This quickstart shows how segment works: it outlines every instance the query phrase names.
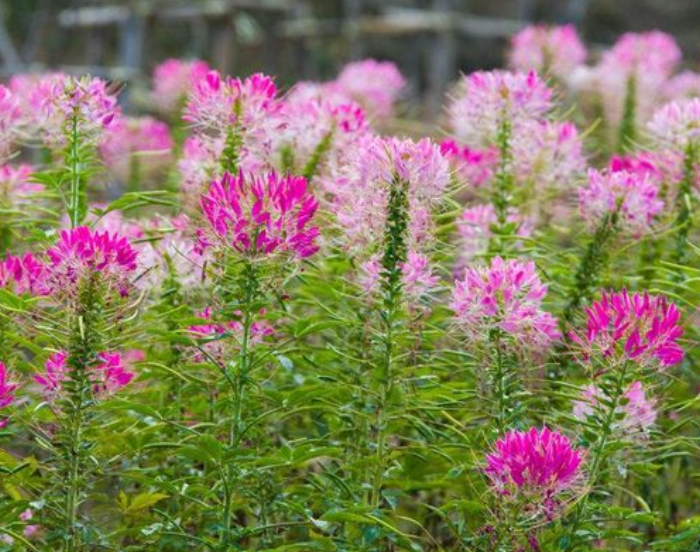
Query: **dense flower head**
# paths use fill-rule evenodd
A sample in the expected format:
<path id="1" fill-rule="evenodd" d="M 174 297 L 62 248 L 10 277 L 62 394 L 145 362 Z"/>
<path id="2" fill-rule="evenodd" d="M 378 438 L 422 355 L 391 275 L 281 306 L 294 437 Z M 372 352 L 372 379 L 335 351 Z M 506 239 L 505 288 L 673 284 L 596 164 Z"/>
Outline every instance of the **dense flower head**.
<path id="1" fill-rule="evenodd" d="M 457 221 L 457 227 L 460 238 L 460 246 L 459 253 L 463 260 L 470 260 L 487 252 L 488 246 L 493 234 L 493 226 L 497 224 L 497 217 L 493 204 L 484 204 L 465 208 Z M 531 237 L 534 227 L 534 221 L 522 215 L 514 208 L 510 208 L 507 217 L 507 222 L 515 225 L 515 235 L 522 237 Z"/>
<path id="2" fill-rule="evenodd" d="M 68 353 L 65 351 L 57 351 L 49 356 L 44 366 L 44 373 L 34 375 L 34 381 L 42 387 L 44 396 L 48 399 L 52 398 L 61 390 L 63 381 L 67 380 L 69 370 L 67 364 Z"/>
<path id="3" fill-rule="evenodd" d="M 656 111 L 648 125 L 652 138 L 662 146 L 675 147 L 683 149 L 693 144 L 697 145 L 700 140 L 700 98 L 691 98 L 670 102 Z"/>
<path id="4" fill-rule="evenodd" d="M 418 305 L 421 299 L 430 294 L 435 289 L 439 282 L 439 277 L 434 274 L 433 267 L 428 257 L 424 254 L 414 251 L 408 251 L 405 262 L 400 265 L 403 291 L 411 307 Z M 384 271 L 378 253 L 363 264 L 359 282 L 366 293 L 378 293 L 381 288 L 381 279 Z"/>
<path id="5" fill-rule="evenodd" d="M 681 51 L 673 37 L 661 31 L 651 31 L 640 33 L 625 33 L 617 41 L 610 50 L 604 53 L 603 64 L 608 64 L 628 74 L 633 73 L 641 74 L 646 72 L 650 72 L 658 76 L 665 77 L 669 76 L 680 61 L 682 56 Z"/>
<path id="6" fill-rule="evenodd" d="M 484 149 L 476 149 L 465 146 L 461 146 L 456 142 L 452 140 L 445 140 L 440 143 L 440 151 L 449 161 L 452 168 L 459 176 L 471 186 L 476 187 L 481 187 L 491 181 L 497 168 L 499 157 L 498 150 L 492 147 Z"/>
<path id="7" fill-rule="evenodd" d="M 206 77 L 210 70 L 209 66 L 201 60 L 191 60 L 169 59 L 156 66 L 153 76 L 153 89 L 152 94 L 154 102 L 157 108 L 165 112 L 171 113 L 183 106 L 186 98 L 199 82 Z"/>
<path id="8" fill-rule="evenodd" d="M 107 83 L 99 78 L 87 77 L 77 78 L 59 75 L 55 75 L 39 81 L 33 95 L 37 97 L 32 102 L 38 106 L 34 119 L 41 132 L 41 137 L 49 147 L 65 145 L 68 121 L 76 120 L 76 128 L 82 141 L 99 141 L 104 132 L 115 120 L 119 113 L 116 96 L 109 92 Z"/>
<path id="9" fill-rule="evenodd" d="M 551 109 L 552 91 L 540 77 L 533 71 L 525 73 L 495 70 L 487 72 L 476 72 L 464 77 L 448 106 L 448 114 L 451 127 L 456 137 L 461 141 L 472 147 L 487 147 L 493 145 L 503 121 L 507 120 L 513 127 L 523 122 L 539 119 Z"/>
<path id="10" fill-rule="evenodd" d="M 19 384 L 10 381 L 10 375 L 5 363 L 0 362 L 0 411 L 6 409 L 14 403 L 16 398 L 15 394 Z M 8 423 L 8 419 L 4 416 L 0 416 L 0 429 L 4 428 Z"/>
<path id="11" fill-rule="evenodd" d="M 106 133 L 103 141 L 100 145 L 100 152 L 109 171 L 122 181 L 128 181 L 132 174 L 133 166 L 136 154 L 143 160 L 139 160 L 139 175 L 143 177 L 151 176 L 167 166 L 173 146 L 173 142 L 168 125 L 151 117 L 140 117 L 138 118 L 121 118 L 114 122 Z"/>
<path id="12" fill-rule="evenodd" d="M 34 295 L 45 295 L 48 291 L 45 285 L 46 268 L 45 265 L 30 253 L 25 253 L 22 257 L 17 257 L 9 254 L 5 259 L 0 261 L 0 288 L 10 289 L 19 294 L 28 293 Z"/>
<path id="13" fill-rule="evenodd" d="M 460 329 L 472 339 L 484 342 L 493 330 L 498 329 L 512 338 L 515 343 L 536 351 L 547 348 L 552 342 L 560 337 L 556 319 L 550 314 L 542 310 L 541 303 L 547 293 L 547 286 L 541 282 L 533 262 L 521 262 L 517 260 L 504 260 L 496 256 L 488 266 L 481 265 L 466 268 L 463 279 L 456 280 L 450 305 L 455 314 L 455 319 Z"/>
<path id="14" fill-rule="evenodd" d="M 236 176 L 226 173 L 219 179 L 213 181 L 209 189 L 201 198 L 202 209 L 216 240 L 223 245 L 251 257 L 282 253 L 291 254 L 304 259 L 317 251 L 316 239 L 319 233 L 318 228 L 310 224 L 319 204 L 309 191 L 305 178 L 290 175 L 281 176 L 274 172 L 257 175 L 241 173 Z"/>
<path id="15" fill-rule="evenodd" d="M 615 418 L 615 429 L 623 436 L 637 437 L 645 435 L 653 425 L 657 417 L 657 413 L 654 400 L 646 397 L 644 386 L 640 381 L 635 381 L 624 391 L 623 398 L 627 400 L 615 409 L 621 416 Z M 595 414 L 601 399 L 609 399 L 598 386 L 591 384 L 583 389 L 579 400 L 574 402 L 573 409 L 573 416 L 584 421 L 590 416 Z"/>
<path id="16" fill-rule="evenodd" d="M 18 136 L 22 119 L 22 112 L 19 101 L 15 94 L 6 86 L 0 85 L 0 164 L 11 152 L 12 147 Z"/>
<path id="17" fill-rule="evenodd" d="M 335 84 L 357 102 L 362 105 L 370 116 L 384 118 L 391 115 L 395 104 L 405 84 L 405 80 L 395 64 L 391 62 L 382 62 L 372 59 L 368 59 L 347 64 L 342 70 L 336 79 Z"/>
<path id="18" fill-rule="evenodd" d="M 494 451 L 486 456 L 487 465 L 484 470 L 497 494 L 506 499 L 521 502 L 528 511 L 543 513 L 548 517 L 553 516 L 561 494 L 573 490 L 582 477 L 583 454 L 574 448 L 568 437 L 544 427 L 542 429 L 532 428 L 527 431 L 510 431 L 495 443 Z"/>
<path id="19" fill-rule="evenodd" d="M 576 68 L 584 63 L 587 53 L 573 25 L 557 26 L 551 27 L 544 25 L 533 25 L 525 28 L 514 35 L 511 40 L 511 49 L 509 57 L 509 64 L 513 69 L 523 71 L 534 70 L 541 74 L 550 74 L 561 79 L 566 79 Z"/>
<path id="20" fill-rule="evenodd" d="M 677 342 L 684 332 L 680 324 L 680 312 L 678 308 L 663 297 L 648 294 L 630 293 L 624 288 L 621 292 L 603 292 L 600 299 L 585 308 L 586 318 L 586 332 L 582 334 L 571 332 L 572 339 L 582 347 L 586 358 L 590 360 L 602 360 L 607 365 L 620 362 L 631 361 L 643 367 L 664 369 L 679 363 L 683 360 L 684 350 Z"/>
<path id="21" fill-rule="evenodd" d="M 664 203 L 658 196 L 658 183 L 651 174 L 637 171 L 632 173 L 625 170 L 601 172 L 590 168 L 588 172 L 588 184 L 578 190 L 580 212 L 590 229 L 595 229 L 607 220 L 609 224 L 611 215 L 617 217 L 617 227 L 634 235 L 641 235 L 650 231 L 654 217 L 663 209 Z"/>
<path id="22" fill-rule="evenodd" d="M 126 238 L 106 232 L 94 231 L 87 227 L 78 227 L 73 229 L 61 231 L 58 242 L 46 251 L 49 261 L 47 268 L 47 283 L 54 294 L 70 293 L 92 276 L 100 273 L 102 282 L 124 295 L 128 293 L 130 276 L 137 270 L 137 252 Z"/>

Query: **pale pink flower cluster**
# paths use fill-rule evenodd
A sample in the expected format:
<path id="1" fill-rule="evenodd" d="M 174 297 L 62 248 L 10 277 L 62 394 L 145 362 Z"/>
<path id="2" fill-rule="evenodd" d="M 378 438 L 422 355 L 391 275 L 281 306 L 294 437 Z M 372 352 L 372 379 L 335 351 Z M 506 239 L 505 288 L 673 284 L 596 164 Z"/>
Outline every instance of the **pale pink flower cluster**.
<path id="1" fill-rule="evenodd" d="M 430 294 L 439 283 L 439 277 L 435 274 L 432 266 L 427 256 L 415 251 L 408 251 L 406 261 L 401 265 L 403 291 L 409 300 L 410 305 L 417 305 L 421 299 Z M 380 289 L 383 270 L 380 257 L 378 253 L 362 265 L 362 273 L 359 281 L 366 293 L 377 293 Z"/>
<path id="2" fill-rule="evenodd" d="M 615 427 L 620 436 L 635 437 L 645 436 L 656 421 L 657 413 L 654 400 L 646 397 L 643 384 L 639 381 L 634 381 L 626 390 L 622 396 L 626 401 L 615 409 L 622 416 L 616 417 Z M 594 415 L 599 408 L 601 399 L 610 400 L 599 387 L 592 384 L 583 389 L 580 400 L 574 402 L 573 409 L 574 418 L 584 421 L 590 416 Z"/>
<path id="3" fill-rule="evenodd" d="M 700 73 L 692 71 L 683 71 L 668 79 L 664 92 L 664 97 L 670 101 L 700 97 Z"/>
<path id="4" fill-rule="evenodd" d="M 601 172 L 590 168 L 588 172 L 588 184 L 578 190 L 580 213 L 590 229 L 595 230 L 606 221 L 610 223 L 613 216 L 617 218 L 616 227 L 630 234 L 638 236 L 650 232 L 654 218 L 664 207 L 663 201 L 658 198 L 658 184 L 651 174 L 637 171 L 633 173 L 623 170 Z"/>
<path id="5" fill-rule="evenodd" d="M 71 121 L 75 121 L 75 130 L 83 144 L 89 142 L 99 142 L 103 134 L 120 114 L 116 96 L 108 92 L 107 83 L 99 78 L 87 77 L 77 78 L 59 75 L 50 75 L 38 81 L 32 95 L 31 105 L 37 106 L 34 118 L 41 139 L 50 147 L 59 147 L 65 144 L 67 139 L 66 132 L 72 132 Z"/>
<path id="6" fill-rule="evenodd" d="M 660 296 L 636 293 L 631 294 L 624 288 L 621 292 L 603 292 L 601 298 L 586 308 L 586 333 L 580 335 L 572 331 L 571 338 L 582 347 L 586 360 L 593 362 L 601 362 L 607 367 L 630 361 L 643 368 L 662 370 L 681 362 L 684 357 L 684 349 L 676 342 L 684 334 L 680 321 L 680 312 L 676 306 Z"/>
<path id="7" fill-rule="evenodd" d="M 495 70 L 487 72 L 480 71 L 465 76 L 458 86 L 456 93 L 448 105 L 448 114 L 452 130 L 459 141 L 472 147 L 486 148 L 494 145 L 503 122 L 507 120 L 513 128 L 522 123 L 543 118 L 552 108 L 552 91 L 542 79 L 533 71 L 526 73 Z"/>
<path id="8" fill-rule="evenodd" d="M 198 206 L 201 193 L 205 191 L 211 181 L 221 177 L 221 166 L 220 159 L 224 146 L 224 139 L 204 139 L 196 135 L 187 138 L 184 143 L 182 156 L 178 163 L 178 169 L 181 177 L 180 189 L 184 206 L 189 211 Z"/>
<path id="9" fill-rule="evenodd" d="M 12 152 L 12 148 L 18 137 L 23 118 L 19 100 L 13 92 L 7 87 L 0 85 L 0 164 L 6 160 Z"/>
<path id="10" fill-rule="evenodd" d="M 57 296 L 66 295 L 72 298 L 77 290 L 87 283 L 99 276 L 99 281 L 111 291 L 117 292 L 123 296 L 128 294 L 131 286 L 130 278 L 137 269 L 137 252 L 124 237 L 103 232 L 97 232 L 85 227 L 79 227 L 61 231 L 58 241 L 46 253 L 49 260 L 46 267 L 46 286 Z"/>
<path id="11" fill-rule="evenodd" d="M 152 96 L 156 107 L 160 110 L 167 113 L 173 113 L 184 106 L 186 99 L 199 82 L 204 79 L 211 69 L 205 62 L 198 60 L 189 61 L 177 59 L 169 59 L 156 66 L 153 76 L 153 85 Z"/>
<path id="12" fill-rule="evenodd" d="M 307 182 L 303 177 L 281 176 L 274 172 L 258 175 L 245 175 L 241 172 L 236 176 L 225 172 L 221 179 L 214 181 L 201 199 L 201 205 L 210 230 L 202 236 L 203 248 L 213 244 L 210 239 L 219 245 L 236 251 L 251 258 L 268 256 L 274 253 L 287 255 L 302 259 L 310 256 L 318 250 L 316 242 L 319 232 L 318 227 L 309 225 L 318 207 L 316 199 L 308 190 Z"/>
<path id="13" fill-rule="evenodd" d="M 458 326 L 472 341 L 486 342 L 494 330 L 499 330 L 511 338 L 516 345 L 535 351 L 545 350 L 556 340 L 560 338 L 556 318 L 542 309 L 542 302 L 547 293 L 547 286 L 541 282 L 533 262 L 521 262 L 517 260 L 504 260 L 496 256 L 488 266 L 466 267 L 463 279 L 456 280 L 450 307 L 455 314 L 455 320 Z"/>
<path id="14" fill-rule="evenodd" d="M 21 294 L 27 293 L 33 295 L 44 295 L 48 293 L 45 283 L 46 271 L 44 264 L 37 259 L 30 253 L 26 253 L 21 257 L 17 257 L 10 255 L 0 262 L 0 288 L 10 289 L 16 293 Z"/>
<path id="15" fill-rule="evenodd" d="M 486 466 L 484 470 L 494 490 L 500 498 L 517 503 L 524 509 L 524 515 L 542 514 L 549 519 L 555 518 L 562 494 L 576 492 L 577 484 L 581 482 L 584 454 L 576 450 L 571 442 L 566 436 L 544 427 L 542 429 L 532 428 L 527 431 L 510 431 L 495 443 L 494 451 L 486 456 Z"/>
<path id="16" fill-rule="evenodd" d="M 364 108 L 370 117 L 386 118 L 392 115 L 397 100 L 406 83 L 404 78 L 394 63 L 390 62 L 382 62 L 372 59 L 368 59 L 350 63 L 343 68 L 335 81 L 336 86 Z"/>
<path id="17" fill-rule="evenodd" d="M 26 205 L 31 200 L 33 196 L 43 190 L 43 185 L 29 181 L 34 171 L 33 167 L 27 164 L 13 165 L 0 165 L 0 204 L 4 204 L 12 208 Z"/>
<path id="18" fill-rule="evenodd" d="M 196 340 L 204 353 L 199 351 L 194 354 L 194 361 L 199 362 L 205 362 L 213 359 L 220 364 L 225 363 L 230 356 L 231 349 L 230 345 L 232 341 L 235 349 L 240 347 L 244 329 L 243 323 L 240 319 L 241 312 L 234 313 L 239 319 L 214 322 L 214 316 L 212 307 L 207 307 L 202 312 L 197 313 L 197 317 L 209 322 L 190 326 L 188 330 L 191 336 Z M 249 345 L 256 345 L 262 343 L 264 339 L 274 334 L 272 326 L 266 320 L 257 320 L 250 325 L 249 332 Z M 258 314 L 262 318 L 266 314 L 263 308 Z"/>
<path id="19" fill-rule="evenodd" d="M 638 128 L 650 118 L 656 105 L 663 96 L 666 83 L 681 58 L 681 51 L 671 36 L 659 31 L 652 31 L 644 33 L 625 33 L 612 48 L 604 53 L 596 71 L 597 84 L 607 121 L 613 129 L 617 128 L 622 118 L 629 88 L 632 81 L 635 92 L 634 101 L 635 111 L 634 124 Z"/>
<path id="20" fill-rule="evenodd" d="M 22 533 L 25 538 L 30 539 L 37 537 L 41 530 L 41 526 L 37 524 L 26 524 L 23 529 Z M 18 518 L 22 522 L 28 522 L 32 520 L 34 515 L 33 511 L 29 508 L 19 514 Z M 15 544 L 15 539 L 8 534 L 2 534 L 0 537 L 0 543 L 2 543 L 11 546 Z"/>
<path id="21" fill-rule="evenodd" d="M 656 111 L 648 125 L 648 129 L 653 139 L 662 147 L 673 148 L 684 150 L 689 146 L 700 144 L 700 98 L 691 98 L 670 102 Z"/>
<path id="22" fill-rule="evenodd" d="M 478 188 L 491 181 L 497 168 L 499 161 L 498 149 L 492 147 L 481 150 L 470 148 L 466 146 L 461 146 L 452 140 L 445 140 L 440 143 L 441 153 L 448 159 L 454 172 L 470 186 Z"/>
<path id="23" fill-rule="evenodd" d="M 9 372 L 4 362 L 0 362 L 0 412 L 10 406 L 15 402 L 18 385 L 10 380 Z M 9 421 L 9 417 L 2 416 L 0 419 L 0 429 L 6 427 Z"/>
<path id="24" fill-rule="evenodd" d="M 88 376 L 91 381 L 93 393 L 98 397 L 104 397 L 115 393 L 130 383 L 136 375 L 128 367 L 128 356 L 115 352 L 102 352 L 97 355 L 94 365 L 90 367 Z M 64 382 L 71 377 L 70 373 L 72 369 L 69 363 L 68 353 L 64 351 L 59 351 L 49 356 L 45 364 L 44 372 L 34 376 L 34 381 L 42 387 L 44 397 L 48 400 L 54 400 L 62 391 Z"/>
<path id="25" fill-rule="evenodd" d="M 533 25 L 525 28 L 514 35 L 511 40 L 511 49 L 509 55 L 509 64 L 514 70 L 527 71 L 533 70 L 541 74 L 550 74 L 559 79 L 566 80 L 574 70 L 585 62 L 587 52 L 573 25 L 556 26 L 552 27 L 544 25 Z"/>
<path id="26" fill-rule="evenodd" d="M 108 169 L 115 177 L 124 182 L 129 180 L 134 169 L 134 163 L 138 163 L 139 176 L 146 179 L 150 178 L 167 168 L 173 146 L 173 142 L 168 125 L 151 117 L 141 117 L 137 118 L 121 118 L 114 122 L 106 133 L 104 139 L 100 145 L 100 152 Z"/>
<path id="27" fill-rule="evenodd" d="M 460 238 L 459 256 L 464 261 L 468 261 L 486 253 L 493 234 L 492 227 L 497 224 L 497 217 L 493 205 L 489 204 L 467 207 L 462 213 L 457 221 L 457 227 Z M 515 225 L 515 236 L 530 237 L 534 229 L 534 222 L 531 218 L 523 216 L 514 208 L 510 208 L 508 213 L 507 222 Z"/>

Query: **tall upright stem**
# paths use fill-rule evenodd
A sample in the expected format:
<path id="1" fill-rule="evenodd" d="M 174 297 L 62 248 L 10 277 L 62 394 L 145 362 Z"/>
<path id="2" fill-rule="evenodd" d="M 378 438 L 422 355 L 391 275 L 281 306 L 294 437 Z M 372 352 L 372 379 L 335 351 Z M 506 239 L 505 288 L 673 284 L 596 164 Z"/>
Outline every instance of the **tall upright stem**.
<path id="1" fill-rule="evenodd" d="M 675 221 L 677 230 L 676 245 L 673 259 L 676 264 L 681 264 L 684 262 L 687 245 L 688 236 L 692 228 L 692 219 L 694 211 L 694 198 L 693 189 L 696 183 L 697 173 L 696 167 L 697 147 L 696 143 L 690 142 L 685 150 L 683 177 L 680 183 L 676 200 L 676 219 Z"/>
<path id="2" fill-rule="evenodd" d="M 505 252 L 506 246 L 504 239 L 507 233 L 508 217 L 512 201 L 514 178 L 512 171 L 512 151 L 511 144 L 512 126 L 510 120 L 504 115 L 500 123 L 496 140 L 499 151 L 499 165 L 495 176 L 492 200 L 497 221 L 497 228 L 490 241 L 488 250 L 489 256 L 501 255 Z"/>

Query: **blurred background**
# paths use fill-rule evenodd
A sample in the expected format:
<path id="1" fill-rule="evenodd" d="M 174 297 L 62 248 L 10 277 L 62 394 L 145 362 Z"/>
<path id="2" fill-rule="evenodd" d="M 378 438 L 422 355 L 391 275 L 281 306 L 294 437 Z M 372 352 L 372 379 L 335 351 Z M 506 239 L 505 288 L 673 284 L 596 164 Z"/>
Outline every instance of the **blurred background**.
<path id="1" fill-rule="evenodd" d="M 5 77 L 12 73 L 51 68 L 78 73 L 88 73 L 127 82 L 126 102 L 131 92 L 146 84 L 155 65 L 167 57 L 200 58 L 223 72 L 241 76 L 258 70 L 274 75 L 283 87 L 299 80 L 318 80 L 335 77 L 340 66 L 348 61 L 368 57 L 395 61 L 409 82 L 408 103 L 417 115 L 430 118 L 439 111 L 446 89 L 458 73 L 502 65 L 509 37 L 523 26 L 536 22 L 573 23 L 593 52 L 613 42 L 622 32 L 659 29 L 673 34 L 683 49 L 686 64 L 695 65 L 700 55 L 700 0 L 130 0 L 0 0 L 0 69 Z"/>

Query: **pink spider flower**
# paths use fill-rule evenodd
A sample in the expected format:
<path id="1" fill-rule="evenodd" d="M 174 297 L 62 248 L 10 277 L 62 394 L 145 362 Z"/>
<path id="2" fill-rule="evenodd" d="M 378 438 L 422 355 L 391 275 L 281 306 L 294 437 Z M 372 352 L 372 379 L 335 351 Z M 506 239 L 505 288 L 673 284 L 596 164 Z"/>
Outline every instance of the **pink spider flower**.
<path id="1" fill-rule="evenodd" d="M 476 72 L 464 77 L 459 86 L 457 92 L 448 105 L 448 114 L 451 127 L 456 137 L 462 142 L 472 147 L 482 148 L 491 146 L 495 143 L 501 125 L 507 120 L 513 126 L 528 121 L 540 119 L 551 109 L 552 91 L 534 71 L 527 73 L 514 73 L 496 70 L 487 72 Z"/>
<path id="2" fill-rule="evenodd" d="M 497 217 L 493 205 L 485 204 L 466 208 L 462 213 L 457 221 L 457 227 L 460 238 L 460 257 L 464 260 L 471 260 L 486 253 L 493 233 L 492 227 L 497 224 Z M 508 211 L 507 222 L 516 225 L 515 235 L 522 237 L 530 237 L 534 229 L 534 222 L 531 218 L 523 216 L 514 207 Z"/>
<path id="3" fill-rule="evenodd" d="M 662 146 L 684 150 L 689 146 L 700 144 L 700 98 L 691 98 L 670 102 L 656 111 L 648 125 L 648 129 L 653 139 Z"/>
<path id="4" fill-rule="evenodd" d="M 541 74 L 550 74 L 560 79 L 567 79 L 574 70 L 585 62 L 587 52 L 573 25 L 555 26 L 551 27 L 544 25 L 533 25 L 525 28 L 514 35 L 511 40 L 511 50 L 509 56 L 509 64 L 513 69 L 521 71 L 535 71 Z"/>
<path id="5" fill-rule="evenodd" d="M 406 260 L 401 266 L 403 290 L 410 306 L 417 305 L 420 300 L 431 293 L 436 287 L 440 279 L 434 274 L 432 266 L 427 256 L 415 251 L 408 251 Z M 379 255 L 375 255 L 362 265 L 362 273 L 359 278 L 359 282 L 365 292 L 374 294 L 380 291 L 383 269 Z"/>
<path id="6" fill-rule="evenodd" d="M 449 161 L 454 171 L 471 186 L 479 188 L 491 181 L 498 166 L 499 155 L 497 149 L 492 147 L 482 150 L 461 146 L 452 140 L 446 140 L 440 143 L 440 151 Z"/>
<path id="7" fill-rule="evenodd" d="M 76 130 L 83 142 L 99 142 L 105 130 L 109 128 L 119 114 L 119 110 L 116 97 L 108 91 L 107 83 L 99 78 L 86 77 L 76 78 L 58 75 L 39 81 L 34 94 L 38 98 L 33 101 L 39 106 L 35 117 L 42 138 L 49 147 L 58 147 L 65 144 L 68 132 L 72 132 L 71 121 L 75 120 Z"/>
<path id="8" fill-rule="evenodd" d="M 700 73 L 689 71 L 683 71 L 672 77 L 667 81 L 664 92 L 665 98 L 670 101 L 700 97 Z"/>
<path id="9" fill-rule="evenodd" d="M 44 396 L 48 399 L 55 397 L 60 391 L 63 383 L 68 377 L 69 369 L 67 365 L 68 352 L 64 351 L 57 351 L 49 356 L 44 366 L 44 372 L 34 376 L 34 381 L 42 387 Z"/>
<path id="10" fill-rule="evenodd" d="M 16 399 L 15 393 L 18 387 L 18 384 L 11 381 L 9 376 L 9 372 L 6 366 L 3 362 L 0 362 L 0 410 L 6 409 L 14 403 Z M 0 418 L 0 429 L 6 427 L 9 422 L 9 418 Z"/>
<path id="11" fill-rule="evenodd" d="M 522 262 L 515 260 L 504 260 L 496 256 L 488 266 L 467 267 L 462 280 L 456 280 L 450 307 L 455 314 L 455 320 L 460 329 L 472 340 L 485 341 L 493 330 L 498 329 L 511 337 L 514 343 L 524 346 L 535 351 L 546 349 L 560 336 L 557 326 L 556 318 L 542 309 L 541 304 L 547 293 L 547 286 L 540 281 L 533 262 Z"/>
<path id="12" fill-rule="evenodd" d="M 261 175 L 245 175 L 241 172 L 236 176 L 226 173 L 219 179 L 213 181 L 209 189 L 201 198 L 201 206 L 215 240 L 225 247 L 230 247 L 242 254 L 252 257 L 269 255 L 273 253 L 285 253 L 295 255 L 302 259 L 310 256 L 318 250 L 316 240 L 319 234 L 318 227 L 309 225 L 319 205 L 308 189 L 305 178 L 290 175 L 280 176 L 274 172 Z"/>
<path id="13" fill-rule="evenodd" d="M 128 294 L 130 285 L 129 278 L 137 268 L 137 252 L 126 238 L 105 232 L 93 231 L 87 227 L 79 227 L 61 231 L 59 238 L 55 245 L 46 251 L 49 261 L 47 268 L 47 284 L 53 294 L 73 293 L 78 286 L 97 274 L 101 275 L 101 281 L 124 296 Z"/>
<path id="14" fill-rule="evenodd" d="M 33 167 L 27 164 L 13 165 L 0 165 L 0 204 L 4 202 L 11 207 L 15 207 L 26 204 L 31 200 L 33 195 L 39 193 L 44 189 L 43 185 L 29 181 L 34 171 Z"/>
<path id="15" fill-rule="evenodd" d="M 334 82 L 340 89 L 364 107 L 367 112 L 371 117 L 386 118 L 391 116 L 395 104 L 406 83 L 404 78 L 394 63 L 390 62 L 382 62 L 372 59 L 368 59 L 347 64 Z"/>
<path id="16" fill-rule="evenodd" d="M 156 107 L 167 113 L 172 113 L 179 109 L 183 106 L 188 95 L 192 92 L 199 82 L 203 80 L 210 71 L 209 65 L 199 59 L 190 61 L 170 58 L 155 67 L 153 77 L 153 87 L 152 96 Z"/>
<path id="17" fill-rule="evenodd" d="M 684 332 L 680 324 L 680 312 L 674 304 L 668 302 L 664 297 L 637 293 L 631 294 L 624 288 L 621 292 L 603 292 L 601 298 L 585 309 L 586 317 L 586 333 L 581 335 L 572 331 L 571 338 L 582 347 L 586 358 L 591 359 L 596 357 L 611 365 L 628 361 L 632 362 L 643 368 L 665 369 L 681 362 L 684 356 L 684 350 L 677 342 Z"/>
<path id="18" fill-rule="evenodd" d="M 152 178 L 167 167 L 170 160 L 170 154 L 173 147 L 173 141 L 167 124 L 150 117 L 140 117 L 138 118 L 122 118 L 116 121 L 106 133 L 104 139 L 100 145 L 100 152 L 109 171 L 124 183 L 132 176 L 134 162 L 139 162 L 139 173 L 142 178 Z"/>
<path id="19" fill-rule="evenodd" d="M 569 493 L 576 493 L 576 488 L 582 479 L 583 454 L 574 448 L 568 437 L 544 427 L 542 429 L 532 428 L 527 431 L 510 431 L 495 443 L 494 451 L 486 456 L 486 466 L 484 470 L 495 492 L 504 499 L 520 502 L 528 511 L 544 514 L 549 519 L 554 517 L 562 495 Z"/>
<path id="20" fill-rule="evenodd" d="M 0 288 L 8 288 L 19 294 L 44 295 L 49 292 L 45 285 L 46 268 L 44 264 L 37 259 L 30 253 L 26 253 L 21 257 L 17 257 L 10 255 L 0 262 Z"/>
<path id="21" fill-rule="evenodd" d="M 613 215 L 617 217 L 617 228 L 636 236 L 642 235 L 650 231 L 654 218 L 664 207 L 663 201 L 658 198 L 658 182 L 648 173 L 638 171 L 633 173 L 623 170 L 602 172 L 589 168 L 587 185 L 578 190 L 580 213 L 590 229 L 594 230 Z"/>
<path id="22" fill-rule="evenodd" d="M 7 87 L 0 85 L 0 163 L 4 161 L 11 153 L 12 147 L 19 136 L 23 118 L 19 100 L 13 92 Z"/>
<path id="23" fill-rule="evenodd" d="M 640 381 L 634 381 L 626 390 L 623 396 L 627 402 L 618 406 L 615 411 L 622 415 L 615 421 L 616 429 L 622 436 L 637 437 L 646 435 L 656 420 L 657 414 L 654 400 L 646 398 L 644 387 Z M 573 409 L 574 418 L 585 421 L 588 417 L 593 415 L 598 407 L 601 399 L 606 398 L 600 388 L 592 384 L 583 389 L 580 400 L 574 402 Z"/>
<path id="24" fill-rule="evenodd" d="M 115 393 L 130 383 L 135 378 L 135 373 L 129 370 L 124 357 L 119 352 L 102 352 L 98 354 L 98 364 L 91 369 L 91 379 L 93 383 L 93 392 L 99 396 L 110 395 Z"/>

